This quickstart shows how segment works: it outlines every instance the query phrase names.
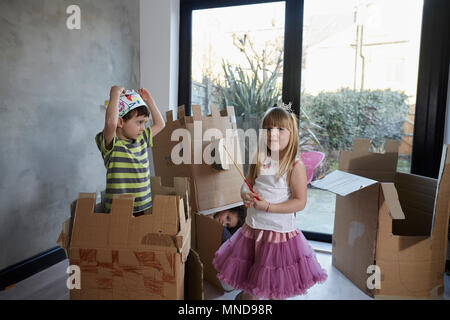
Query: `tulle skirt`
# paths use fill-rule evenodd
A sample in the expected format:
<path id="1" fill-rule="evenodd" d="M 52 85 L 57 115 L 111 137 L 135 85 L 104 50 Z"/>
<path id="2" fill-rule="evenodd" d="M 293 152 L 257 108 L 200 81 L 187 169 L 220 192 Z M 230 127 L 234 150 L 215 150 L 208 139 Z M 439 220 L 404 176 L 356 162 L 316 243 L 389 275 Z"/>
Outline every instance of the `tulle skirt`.
<path id="1" fill-rule="evenodd" d="M 213 264 L 218 272 L 218 279 L 232 286 L 236 289 L 243 290 L 259 298 L 274 299 L 285 299 L 289 297 L 305 294 L 314 284 L 324 282 L 327 277 L 326 271 L 320 266 L 313 250 L 302 233 L 298 230 L 286 233 L 279 233 L 274 231 L 254 229 L 244 224 L 233 236 L 222 245 L 216 253 Z"/>

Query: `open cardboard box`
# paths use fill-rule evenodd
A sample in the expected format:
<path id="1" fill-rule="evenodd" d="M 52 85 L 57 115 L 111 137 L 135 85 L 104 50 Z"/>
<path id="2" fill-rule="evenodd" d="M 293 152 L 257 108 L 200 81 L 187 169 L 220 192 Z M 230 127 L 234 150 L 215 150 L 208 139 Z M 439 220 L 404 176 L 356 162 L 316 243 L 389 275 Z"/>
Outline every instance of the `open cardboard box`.
<path id="1" fill-rule="evenodd" d="M 229 134 L 232 129 L 237 129 L 233 106 L 221 111 L 215 106 L 211 106 L 211 115 L 202 117 L 201 106 L 193 105 L 192 110 L 193 116 L 186 116 L 184 106 L 178 107 L 177 119 L 174 121 L 172 110 L 166 113 L 167 122 L 165 127 L 154 139 L 153 153 L 155 172 L 157 176 L 161 176 L 164 185 L 170 185 L 175 177 L 190 177 L 191 207 L 194 212 L 202 211 L 220 207 L 241 201 L 240 190 L 242 179 L 239 173 L 233 166 L 208 165 L 202 157 L 205 152 L 215 151 L 214 147 L 218 139 L 212 139 L 208 141 L 203 140 L 205 132 L 210 129 L 221 132 L 222 137 L 226 139 L 229 150 L 234 156 L 236 161 L 241 160 L 239 142 L 236 135 L 227 138 L 227 129 Z M 189 163 L 175 164 L 172 160 L 172 152 L 181 153 L 178 149 L 190 138 L 190 149 L 181 151 L 189 155 Z M 184 137 L 182 141 L 172 141 L 172 134 L 178 129 L 185 129 L 185 133 L 189 132 L 189 137 Z M 214 158 L 220 160 L 229 159 L 218 153 Z M 196 121 L 197 127 L 193 125 Z M 199 130 L 200 123 L 202 131 Z"/>
<path id="2" fill-rule="evenodd" d="M 243 201 L 229 205 L 199 212 L 192 215 L 193 228 L 195 235 L 191 244 L 192 248 L 198 253 L 203 266 L 203 277 L 218 290 L 222 293 L 224 292 L 224 288 L 216 276 L 217 272 L 212 263 L 216 252 L 222 244 L 223 226 L 216 220 L 208 216 L 209 215 L 224 210 L 243 205 Z"/>
<path id="3" fill-rule="evenodd" d="M 174 188 L 162 187 L 160 177 L 151 177 L 153 204 L 152 213 L 136 217 L 132 215 L 134 195 L 114 195 L 110 214 L 94 213 L 95 193 L 80 193 L 74 209 L 74 217 L 67 220 L 64 224 L 58 243 L 65 250 L 71 265 L 79 265 L 81 273 L 81 289 L 70 289 L 70 299 L 203 299 L 203 276 L 202 265 L 196 252 L 190 249 L 191 237 L 191 214 L 188 203 L 189 194 L 188 187 L 189 183 L 187 178 L 174 178 Z"/>
<path id="4" fill-rule="evenodd" d="M 439 178 L 434 179 L 416 175 L 396 172 L 398 153 L 398 141 L 386 140 L 386 152 L 382 154 L 369 152 L 370 140 L 359 139 L 354 142 L 353 151 L 341 151 L 339 159 L 339 171 L 331 173 L 321 180 L 313 182 L 312 186 L 337 193 L 332 251 L 332 264 L 364 292 L 370 296 L 377 298 L 431 298 L 441 296 L 444 291 L 444 276 L 446 257 L 448 226 L 450 211 L 450 145 L 444 145 Z M 374 274 L 373 270 L 367 271 L 372 264 L 380 267 L 380 286 L 372 289 L 368 289 L 368 278 Z"/>

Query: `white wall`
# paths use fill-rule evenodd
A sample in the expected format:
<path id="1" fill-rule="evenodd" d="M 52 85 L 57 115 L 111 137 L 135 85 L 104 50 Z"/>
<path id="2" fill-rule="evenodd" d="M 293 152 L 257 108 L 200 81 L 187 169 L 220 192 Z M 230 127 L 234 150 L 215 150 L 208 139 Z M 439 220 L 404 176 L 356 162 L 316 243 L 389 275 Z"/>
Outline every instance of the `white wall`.
<path id="1" fill-rule="evenodd" d="M 156 103 L 164 118 L 166 118 L 166 112 L 177 107 L 178 93 L 178 70 L 179 48 L 179 18 L 180 0 L 140 0 L 140 87 L 144 87 L 150 92 Z M 153 157 L 151 151 L 149 154 L 151 166 L 151 175 L 154 175 Z"/>
<path id="2" fill-rule="evenodd" d="M 140 0 L 140 58 L 141 66 L 140 70 L 141 76 L 140 86 L 147 88 L 155 100 L 159 109 L 164 115 L 166 111 L 177 106 L 178 90 L 179 28 L 179 0 Z"/>

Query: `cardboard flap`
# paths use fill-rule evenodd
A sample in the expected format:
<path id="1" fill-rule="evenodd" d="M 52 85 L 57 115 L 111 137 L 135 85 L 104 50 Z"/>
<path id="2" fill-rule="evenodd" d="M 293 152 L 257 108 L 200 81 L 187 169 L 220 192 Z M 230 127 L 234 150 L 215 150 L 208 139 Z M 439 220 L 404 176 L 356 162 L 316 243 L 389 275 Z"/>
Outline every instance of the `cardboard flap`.
<path id="1" fill-rule="evenodd" d="M 234 168 L 234 159 L 242 171 L 242 157 L 237 133 L 234 131 L 232 136 L 227 135 L 225 138 L 215 139 L 209 144 L 204 148 L 204 153 L 209 155 L 214 156 L 213 163 L 206 162 L 207 164 L 211 164 L 215 169 L 220 170 L 229 170 L 230 166 Z M 228 151 L 230 153 L 229 155 L 225 149 L 225 146 Z"/>
<path id="2" fill-rule="evenodd" d="M 228 116 L 229 120 L 232 124 L 232 126 L 235 130 L 237 127 L 236 120 L 235 111 L 233 106 L 227 106 L 226 110 L 222 110 L 225 111 L 220 113 L 224 116 Z"/>
<path id="3" fill-rule="evenodd" d="M 310 184 L 317 188 L 329 191 L 342 196 L 345 196 L 359 190 L 371 185 L 378 183 L 377 181 L 359 176 L 354 175 L 340 170 L 336 170 L 325 176 L 323 179 L 314 181 Z"/>
<path id="4" fill-rule="evenodd" d="M 212 263 L 216 252 L 221 246 L 223 227 L 219 222 L 210 217 L 196 214 L 197 245 L 197 251 L 203 264 L 205 279 L 212 284 L 219 290 L 224 290 L 216 276 L 217 272 Z"/>
<path id="5" fill-rule="evenodd" d="M 394 153 L 398 152 L 399 145 L 399 141 L 395 140 L 386 140 L 385 153 Z"/>
<path id="6" fill-rule="evenodd" d="M 64 250 L 66 254 L 66 257 L 69 257 L 68 251 L 69 253 L 70 237 L 70 228 L 71 218 L 68 218 L 62 225 L 62 230 L 58 238 L 57 243 Z"/>
<path id="7" fill-rule="evenodd" d="M 181 119 L 185 118 L 185 106 L 183 105 L 181 106 L 179 106 L 177 112 L 177 120 L 181 120 Z"/>
<path id="8" fill-rule="evenodd" d="M 381 182 L 394 182 L 398 159 L 398 141 L 392 140 L 386 140 L 386 149 L 385 153 L 378 153 L 370 152 L 370 139 L 355 139 L 354 142 L 353 150 L 341 150 L 339 154 L 339 165 L 338 169 L 347 172 L 351 173 Z"/>
<path id="9" fill-rule="evenodd" d="M 203 210 L 198 211 L 197 214 L 205 215 L 209 215 L 217 212 L 222 211 L 244 205 L 244 204 L 241 200 L 240 202 L 232 203 L 224 206 L 212 208 L 211 209 Z"/>
<path id="10" fill-rule="evenodd" d="M 114 195 L 113 198 L 110 213 L 107 218 L 109 218 L 109 231 L 108 244 L 111 246 L 123 247 L 127 246 L 128 240 L 128 234 L 129 220 L 133 218 L 134 195 L 130 194 L 121 194 L 119 195 Z"/>
<path id="11" fill-rule="evenodd" d="M 76 206 L 73 224 L 73 228 L 70 241 L 70 248 L 81 246 L 91 247 L 96 246 L 104 246 L 108 241 L 109 215 L 103 214 L 93 214 L 94 210 L 96 195 L 95 193 L 79 193 Z"/>
<path id="12" fill-rule="evenodd" d="M 369 139 L 354 139 L 353 152 L 358 153 L 368 153 L 370 150 L 370 145 L 371 143 Z"/>
<path id="13" fill-rule="evenodd" d="M 208 159 L 205 159 L 205 163 L 211 165 L 214 169 L 219 170 L 229 170 L 229 164 L 228 166 L 227 156 L 224 150 L 223 146 L 225 142 L 225 139 L 221 138 L 222 139 L 215 139 L 204 148 L 204 154 L 209 155 L 211 155 L 211 159 L 209 159 L 213 162 L 209 164 Z"/>
<path id="14" fill-rule="evenodd" d="M 217 118 L 221 116 L 220 113 L 220 111 L 218 107 L 216 106 L 212 106 L 210 107 L 211 111 L 211 115 L 212 117 L 216 117 Z"/>
<path id="15" fill-rule="evenodd" d="M 174 111 L 170 110 L 166 112 L 166 122 L 173 122 L 173 112 Z"/>
<path id="16" fill-rule="evenodd" d="M 186 265 L 185 282 L 185 298 L 188 300 L 204 300 L 203 277 L 203 265 L 197 252 L 191 249 L 189 253 Z"/>
<path id="17" fill-rule="evenodd" d="M 201 106 L 199 105 L 192 105 L 192 116 L 194 121 L 201 121 L 202 119 L 202 115 Z"/>
<path id="18" fill-rule="evenodd" d="M 176 235 L 179 231 L 179 225 L 180 221 L 179 212 L 179 207 L 178 203 L 180 198 L 178 196 L 162 195 L 153 195 L 153 206 L 151 215 L 144 215 L 144 219 L 147 221 L 141 221 L 148 226 L 147 231 L 155 233 L 159 233 L 172 235 Z"/>
<path id="19" fill-rule="evenodd" d="M 151 176 L 150 178 L 152 193 L 154 195 L 160 194 L 161 195 L 176 195 L 180 196 L 183 200 L 184 208 L 185 219 L 191 218 L 191 212 L 189 204 L 189 196 L 190 182 L 188 177 L 173 177 L 173 183 L 174 187 L 168 187 L 162 185 L 161 177 L 157 176 Z"/>
<path id="20" fill-rule="evenodd" d="M 450 145 L 443 145 L 443 148 L 439 173 L 437 183 L 433 213 L 431 231 L 431 240 L 436 237 L 435 230 L 436 221 L 438 221 L 438 224 L 442 224 L 441 227 L 446 226 L 449 220 L 450 208 L 450 201 L 449 197 L 450 191 Z M 442 236 L 447 237 L 447 234 Z"/>
<path id="21" fill-rule="evenodd" d="M 188 224 L 182 237 L 182 243 L 179 251 L 181 254 L 183 264 L 187 259 L 191 245 L 191 228 L 190 230 L 191 219 L 189 219 L 187 223 Z"/>
<path id="22" fill-rule="evenodd" d="M 394 183 L 381 183 L 383 193 L 387 208 L 391 217 L 391 219 L 396 220 L 400 220 L 405 219 L 405 216 L 401 207 L 399 200 L 397 191 L 395 187 Z"/>

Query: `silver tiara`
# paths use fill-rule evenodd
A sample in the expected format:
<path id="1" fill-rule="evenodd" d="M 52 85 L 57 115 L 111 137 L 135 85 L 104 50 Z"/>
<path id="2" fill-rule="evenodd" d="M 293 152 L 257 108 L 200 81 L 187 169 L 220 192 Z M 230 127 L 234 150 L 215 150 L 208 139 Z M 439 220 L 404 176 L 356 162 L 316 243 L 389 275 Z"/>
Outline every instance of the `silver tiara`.
<path id="1" fill-rule="evenodd" d="M 284 104 L 283 101 L 280 106 L 282 108 L 286 111 L 290 113 L 292 113 L 295 111 L 292 108 L 292 102 L 287 103 L 289 104 Z"/>

